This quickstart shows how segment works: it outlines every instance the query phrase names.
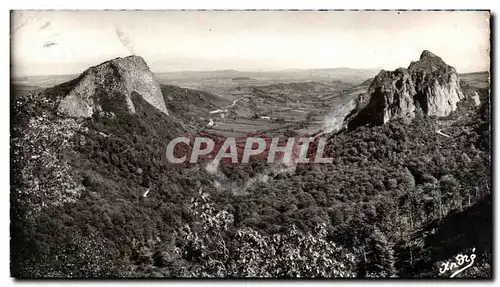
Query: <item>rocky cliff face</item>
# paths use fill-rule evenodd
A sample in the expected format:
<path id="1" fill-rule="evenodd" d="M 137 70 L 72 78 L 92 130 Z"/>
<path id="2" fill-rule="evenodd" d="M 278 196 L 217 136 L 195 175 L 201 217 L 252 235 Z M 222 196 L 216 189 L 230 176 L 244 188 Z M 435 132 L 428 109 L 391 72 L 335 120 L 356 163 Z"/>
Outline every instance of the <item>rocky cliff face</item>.
<path id="1" fill-rule="evenodd" d="M 105 112 L 109 112 L 116 113 L 123 112 L 132 114 L 135 113 L 135 108 L 132 102 L 132 94 L 136 93 L 155 108 L 168 115 L 168 113 L 160 87 L 146 63 L 142 57 L 134 56 L 130 56 L 123 58 L 118 58 L 111 60 L 90 68 L 80 75 L 76 80 L 52 88 L 50 93 L 54 94 L 54 91 L 59 94 L 60 102 L 57 110 L 62 114 L 74 117 L 89 117 L 96 113 Z"/>
<path id="2" fill-rule="evenodd" d="M 439 57 L 428 51 L 423 51 L 418 62 L 412 62 L 408 68 L 400 68 L 393 71 L 381 71 L 372 82 L 367 93 L 359 96 L 356 109 L 346 117 L 345 122 L 350 129 L 369 124 L 381 125 L 395 118 L 413 119 L 418 112 L 428 116 L 447 116 L 457 108 L 457 104 L 464 96 L 461 90 L 459 77 L 455 69 L 447 64 Z"/>
<path id="3" fill-rule="evenodd" d="M 447 64 L 439 57 L 428 51 L 424 51 L 421 56 L 419 61 L 411 63 L 408 69 L 416 86 L 416 94 L 415 98 L 418 103 L 425 114 L 432 116 L 448 116 L 452 111 L 456 110 L 457 104 L 464 96 L 461 90 L 459 77 L 455 69 Z"/>

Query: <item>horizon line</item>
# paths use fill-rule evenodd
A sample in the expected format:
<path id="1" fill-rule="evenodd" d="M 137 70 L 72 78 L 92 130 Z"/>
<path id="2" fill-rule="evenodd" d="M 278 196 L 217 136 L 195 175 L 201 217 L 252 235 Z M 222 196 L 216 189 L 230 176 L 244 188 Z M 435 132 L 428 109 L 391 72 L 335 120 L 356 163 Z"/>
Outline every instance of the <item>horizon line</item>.
<path id="1" fill-rule="evenodd" d="M 267 73 L 278 72 L 297 71 L 320 70 L 333 70 L 338 69 L 363 70 L 367 71 L 372 70 L 381 70 L 384 68 L 373 67 L 375 68 L 353 68 L 344 66 L 344 67 L 318 68 L 290 68 L 280 69 L 258 70 L 244 70 L 228 69 L 206 70 L 176 70 L 156 72 L 150 69 L 153 74 L 181 73 L 202 73 L 227 72 L 254 73 Z M 10 70 L 11 78 L 34 77 L 59 76 L 79 75 L 88 69 L 92 67 L 98 66 L 103 63 L 98 64 L 90 66 L 84 70 L 78 73 L 58 74 L 31 75 L 16 76 L 12 76 L 14 67 L 11 64 Z"/>
<path id="2" fill-rule="evenodd" d="M 178 70 L 157 72 L 151 71 L 154 74 L 184 73 L 206 73 L 225 72 L 232 71 L 230 72 L 251 73 L 262 73 L 285 72 L 299 71 L 316 70 L 329 70 L 340 69 L 363 70 L 367 71 L 370 70 L 386 70 L 383 68 L 360 68 L 340 67 L 335 68 L 292 68 L 272 70 L 240 70 L 230 69 L 208 70 Z M 10 78 L 13 79 L 23 78 L 30 77 L 39 77 L 62 76 L 77 76 L 82 74 L 86 69 L 79 73 L 57 74 L 32 75 L 14 76 L 12 72 L 12 65 L 10 68 Z M 463 74 L 486 73 L 484 72 L 490 73 L 490 70 L 477 70 L 469 72 L 458 72 L 459 75 Z"/>

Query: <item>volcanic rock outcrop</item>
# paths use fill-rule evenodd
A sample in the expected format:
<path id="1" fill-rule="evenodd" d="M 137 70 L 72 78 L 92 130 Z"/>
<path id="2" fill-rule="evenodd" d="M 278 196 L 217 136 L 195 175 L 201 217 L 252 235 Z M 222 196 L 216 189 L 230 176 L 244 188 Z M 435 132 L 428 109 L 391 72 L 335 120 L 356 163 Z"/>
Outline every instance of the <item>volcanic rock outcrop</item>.
<path id="1" fill-rule="evenodd" d="M 457 104 L 464 96 L 461 90 L 459 77 L 455 69 L 447 64 L 439 57 L 428 51 L 423 51 L 418 62 L 412 62 L 408 68 L 399 68 L 394 71 L 381 71 L 372 82 L 367 93 L 358 96 L 356 109 L 344 119 L 348 129 L 353 129 L 359 126 L 368 125 L 381 125 L 395 118 L 413 119 L 418 112 L 428 116 L 447 116 L 457 108 Z"/>
<path id="2" fill-rule="evenodd" d="M 132 99 L 133 92 L 137 94 L 154 107 L 164 113 L 168 115 L 166 105 L 159 84 L 156 82 L 153 74 L 142 57 L 136 56 L 130 56 L 123 58 L 117 58 L 103 63 L 88 69 L 84 72 L 76 79 L 70 82 L 59 85 L 50 89 L 49 94 L 55 94 L 60 101 L 58 107 L 58 112 L 65 115 L 75 117 L 90 117 L 96 113 L 105 112 L 118 113 L 123 112 L 131 114 L 135 113 L 135 108 Z"/>

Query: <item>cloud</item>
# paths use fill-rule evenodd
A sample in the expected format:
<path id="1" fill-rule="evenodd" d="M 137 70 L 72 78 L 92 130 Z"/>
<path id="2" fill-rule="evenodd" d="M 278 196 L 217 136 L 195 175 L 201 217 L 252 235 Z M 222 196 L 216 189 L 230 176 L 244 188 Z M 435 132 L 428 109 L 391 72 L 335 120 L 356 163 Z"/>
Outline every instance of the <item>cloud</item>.
<path id="1" fill-rule="evenodd" d="M 49 47 L 59 44 L 55 42 L 46 42 L 43 46 L 43 47 L 47 48 L 45 47 Z"/>
<path id="2" fill-rule="evenodd" d="M 115 31 L 117 36 L 120 41 L 129 52 L 133 55 L 135 55 L 135 43 L 130 38 L 124 31 L 117 27 L 115 27 Z"/>
<path id="3" fill-rule="evenodd" d="M 14 27 L 14 32 L 16 32 L 30 22 L 33 18 L 30 16 L 26 18 L 25 18 L 22 23 Z M 16 21 L 17 23 L 17 18 Z"/>
<path id="4" fill-rule="evenodd" d="M 46 28 L 50 25 L 50 22 L 46 22 L 46 23 L 42 25 L 39 29 L 40 30 L 42 30 Z"/>

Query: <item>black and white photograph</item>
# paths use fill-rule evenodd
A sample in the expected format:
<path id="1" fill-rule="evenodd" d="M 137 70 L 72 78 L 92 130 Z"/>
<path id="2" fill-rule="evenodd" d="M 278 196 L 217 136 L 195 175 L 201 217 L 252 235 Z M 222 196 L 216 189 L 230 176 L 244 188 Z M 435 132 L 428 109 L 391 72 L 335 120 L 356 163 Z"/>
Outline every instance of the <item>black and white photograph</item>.
<path id="1" fill-rule="evenodd" d="M 203 279 L 406 279 L 493 279 L 492 135 L 491 76 L 491 12 L 487 10 L 296 10 L 10 10 L 10 276 L 17 279 Z"/>

